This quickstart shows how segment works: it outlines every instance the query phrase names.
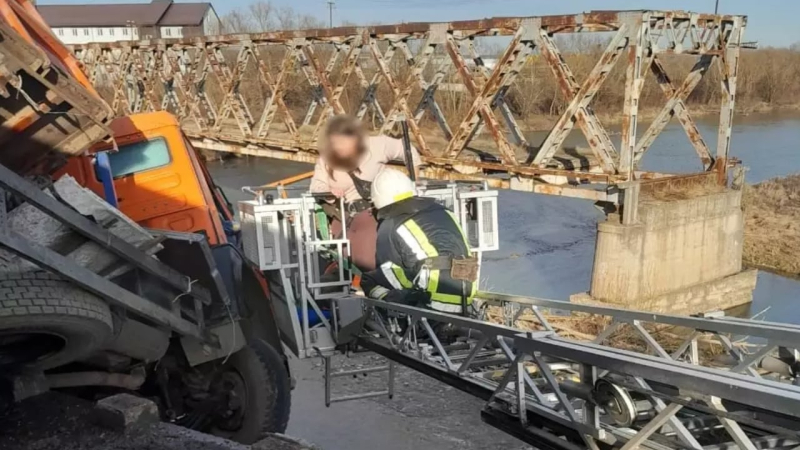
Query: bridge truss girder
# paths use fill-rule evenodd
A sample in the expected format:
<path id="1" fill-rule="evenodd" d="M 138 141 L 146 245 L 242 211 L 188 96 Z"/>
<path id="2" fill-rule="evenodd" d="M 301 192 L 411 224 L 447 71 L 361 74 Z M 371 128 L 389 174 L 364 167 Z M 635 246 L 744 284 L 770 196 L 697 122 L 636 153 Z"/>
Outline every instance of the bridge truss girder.
<path id="1" fill-rule="evenodd" d="M 375 132 L 391 133 L 400 119 L 407 120 L 412 139 L 427 164 L 422 176 L 439 179 L 488 181 L 492 186 L 606 201 L 619 205 L 632 182 L 675 177 L 679 175 L 638 170 L 637 164 L 673 116 L 679 120 L 699 158 L 699 174 L 724 182 L 729 168 L 737 162 L 728 157 L 740 51 L 746 23 L 744 16 L 702 14 L 677 11 L 602 11 L 574 15 L 500 18 L 442 23 L 422 23 L 274 32 L 78 45 L 72 46 L 90 76 L 119 114 L 167 109 L 180 117 L 189 138 L 201 148 L 307 162 L 316 160 L 318 140 L 332 114 L 351 113 L 373 124 Z M 526 64 L 539 56 L 546 64 L 568 104 L 539 148 L 532 146 L 526 136 L 524 118 L 517 117 L 507 99 Z M 717 151 L 709 149 L 687 107 L 685 101 L 716 59 L 722 75 Z M 582 82 L 576 79 L 555 39 L 559 34 L 598 33 L 610 38 L 593 69 Z M 619 64 L 624 64 L 625 97 L 621 115 L 622 130 L 617 148 L 591 103 Z M 639 133 L 639 101 L 647 72 L 651 70 L 664 94 L 664 105 L 645 133 Z M 664 54 L 698 58 L 686 80 L 676 85 L 666 73 Z M 488 67 L 474 47 L 477 38 L 505 37 L 506 46 L 493 68 Z M 575 124 L 586 138 L 589 152 L 577 162 L 558 156 Z M 441 91 L 456 92 L 467 107 L 459 113 L 444 117 Z M 491 151 L 474 151 L 473 147 L 481 134 Z M 361 98 L 349 98 L 352 84 Z M 383 92 L 383 105 L 376 97 Z"/>

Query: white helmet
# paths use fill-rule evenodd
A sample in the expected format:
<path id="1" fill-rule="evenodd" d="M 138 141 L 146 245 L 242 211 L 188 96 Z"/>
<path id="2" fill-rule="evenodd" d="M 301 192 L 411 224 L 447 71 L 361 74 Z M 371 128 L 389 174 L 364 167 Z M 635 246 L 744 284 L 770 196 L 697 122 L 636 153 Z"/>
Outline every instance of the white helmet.
<path id="1" fill-rule="evenodd" d="M 415 195 L 415 186 L 409 177 L 399 171 L 387 168 L 383 168 L 377 175 L 371 185 L 371 198 L 376 208 L 379 209 L 404 199 L 411 197 Z"/>

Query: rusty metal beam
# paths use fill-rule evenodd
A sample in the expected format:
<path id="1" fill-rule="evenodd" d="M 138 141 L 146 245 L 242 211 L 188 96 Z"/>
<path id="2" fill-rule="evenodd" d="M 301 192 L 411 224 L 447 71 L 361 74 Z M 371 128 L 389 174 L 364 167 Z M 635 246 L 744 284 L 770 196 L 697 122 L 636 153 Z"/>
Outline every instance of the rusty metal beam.
<path id="1" fill-rule="evenodd" d="M 727 180 L 727 173 L 734 109 L 741 45 L 744 29 L 743 19 L 737 17 L 726 30 L 719 32 L 719 45 L 724 48 L 722 55 L 722 63 L 720 67 L 722 78 L 722 98 L 718 134 L 716 158 L 714 165 L 719 175 L 719 182 L 724 184 Z"/>
<path id="2" fill-rule="evenodd" d="M 163 45 L 174 45 L 195 46 L 201 43 L 209 43 L 230 45 L 245 40 L 255 43 L 286 43 L 296 39 L 303 39 L 315 42 L 341 42 L 348 37 L 364 32 L 377 38 L 418 36 L 427 33 L 433 25 L 439 23 L 418 22 L 366 27 L 344 27 L 225 35 L 171 39 L 158 39 L 139 41 L 122 41 L 99 44 L 84 44 L 74 45 L 73 49 L 84 49 L 100 46 L 104 48 L 117 48 L 136 47 L 145 48 Z M 591 11 L 583 14 L 540 16 L 542 28 L 552 33 L 597 32 L 617 30 L 630 11 Z M 527 17 L 501 17 L 476 20 L 446 22 L 446 31 L 453 34 L 495 36 L 510 36 L 515 34 Z M 669 18 L 677 29 L 689 27 L 696 29 L 703 29 L 743 19 L 745 16 L 707 14 L 681 11 L 645 11 L 654 20 L 653 27 L 664 27 L 655 21 Z M 663 49 L 665 52 L 698 54 L 704 49 L 688 47 L 682 48 Z"/>
<path id="3" fill-rule="evenodd" d="M 413 81 L 417 74 L 425 68 L 435 48 L 434 38 L 430 37 L 424 44 L 410 73 L 403 84 L 405 88 L 401 90 L 401 86 L 396 80 L 384 60 L 383 56 L 374 39 L 370 40 L 369 47 L 379 71 L 392 92 L 393 100 L 393 105 L 386 117 L 381 129 L 382 134 L 388 132 L 399 119 L 399 115 L 403 115 L 407 122 L 411 133 L 417 144 L 417 148 L 422 155 L 431 155 L 423 135 L 416 121 L 410 119 L 413 115 L 408 104 L 408 99 L 413 91 L 414 86 Z"/>
<path id="4" fill-rule="evenodd" d="M 424 115 L 425 111 L 429 111 L 439 127 L 448 141 L 452 139 L 453 133 L 435 96 L 438 87 L 446 72 L 442 68 L 443 64 L 439 64 L 430 82 L 426 81 L 423 70 L 414 70 L 413 73 L 418 83 L 421 90 L 421 98 L 417 107 L 414 112 L 413 119 L 415 123 L 420 123 Z M 402 51 L 409 66 L 413 68 L 416 58 L 409 48 L 407 42 L 402 42 L 397 45 Z M 431 40 L 429 45 L 436 45 L 436 41 Z"/>
<path id="5" fill-rule="evenodd" d="M 276 112 L 280 110 L 285 126 L 287 130 L 295 140 L 299 140 L 297 127 L 283 98 L 284 87 L 287 79 L 287 75 L 294 70 L 295 66 L 296 58 L 291 48 L 287 48 L 282 62 L 280 71 L 276 80 L 272 77 L 258 47 L 259 46 L 253 46 L 253 53 L 256 58 L 262 82 L 266 84 L 269 91 L 269 96 L 266 100 L 262 113 L 259 118 L 256 133 L 258 137 L 265 137 L 274 119 Z"/>
<path id="6" fill-rule="evenodd" d="M 616 149 L 607 132 L 594 113 L 593 109 L 581 108 L 576 111 L 575 118 L 595 156 L 601 163 L 605 171 L 609 172 L 613 171 Z M 567 101 L 573 101 L 581 88 L 551 37 L 544 30 L 540 30 L 537 40 L 542 56 L 555 76 L 558 85 Z"/>
<path id="7" fill-rule="evenodd" d="M 519 165 L 514 151 L 504 134 L 493 111 L 491 99 L 497 95 L 504 84 L 511 81 L 518 71 L 510 70 L 517 67 L 516 63 L 521 58 L 526 58 L 530 51 L 530 44 L 521 42 L 526 29 L 520 28 L 506 49 L 500 57 L 495 68 L 482 87 L 478 86 L 469 70 L 461 52 L 458 44 L 452 36 L 448 35 L 445 47 L 453 62 L 467 89 L 474 97 L 472 105 L 444 152 L 450 158 L 456 159 L 475 135 L 482 121 L 489 130 L 497 146 L 499 152 L 505 164 L 512 166 Z"/>
<path id="8" fill-rule="evenodd" d="M 708 169 L 713 162 L 710 151 L 688 110 L 685 101 L 702 79 L 715 58 L 713 55 L 702 55 L 679 88 L 675 87 L 665 69 L 658 58 L 653 58 L 650 67 L 659 85 L 667 98 L 667 102 L 651 124 L 637 145 L 634 158 L 638 162 L 656 138 L 663 130 L 674 115 L 680 122 L 699 157 L 704 169 Z"/>
<path id="9" fill-rule="evenodd" d="M 361 121 L 371 106 L 379 118 L 382 124 L 386 121 L 386 116 L 377 100 L 376 92 L 383 79 L 380 71 L 376 71 L 368 82 L 359 64 L 356 67 L 356 73 L 361 82 L 362 86 L 365 90 L 365 92 L 355 116 Z M 390 43 L 387 47 L 386 51 L 380 56 L 380 64 L 384 66 L 388 65 L 394 57 L 397 46 Z M 370 50 L 374 57 L 375 48 L 374 50 L 370 44 Z M 381 50 L 377 49 L 378 53 Z"/>
<path id="10" fill-rule="evenodd" d="M 221 86 L 224 91 L 224 98 L 214 124 L 214 129 L 220 131 L 224 120 L 232 116 L 239 128 L 243 136 L 248 137 L 252 135 L 252 116 L 243 99 L 239 90 L 241 79 L 245 72 L 245 68 L 251 54 L 249 46 L 244 45 L 239 50 L 234 68 L 231 70 L 225 63 L 224 57 L 219 48 L 207 48 L 206 57 L 215 76 L 220 80 Z"/>
<path id="11" fill-rule="evenodd" d="M 561 116 L 534 158 L 532 164 L 542 167 L 549 163 L 552 158 L 562 145 L 574 126 L 574 120 L 578 114 L 589 115 L 589 104 L 597 93 L 621 55 L 629 44 L 629 33 L 639 30 L 630 30 L 628 26 L 623 24 L 611 40 L 600 58 L 581 87 L 573 96 L 567 108 Z"/>
<path id="12" fill-rule="evenodd" d="M 636 164 L 673 115 L 681 122 L 706 171 L 714 170 L 721 181 L 726 175 L 739 51 L 747 17 L 667 11 L 602 11 L 573 15 L 497 18 L 469 21 L 374 26 L 90 44 L 73 46 L 92 80 L 118 114 L 163 109 L 177 114 L 186 134 L 201 148 L 307 162 L 316 160 L 316 143 L 331 114 L 351 114 L 365 121 L 372 110 L 371 132 L 393 134 L 396 121 L 403 116 L 426 165 L 422 173 L 439 178 L 482 180 L 513 189 L 619 202 L 617 184 L 658 175 L 636 171 Z M 530 122 L 519 113 L 519 79 L 529 61 L 536 63 L 535 48 L 539 48 L 542 63 L 553 76 L 567 106 L 534 156 Z M 714 161 L 688 110 L 686 99 L 714 59 L 720 59 L 723 75 L 719 138 Z M 579 83 L 556 44 L 556 34 L 611 32 L 614 38 L 584 81 Z M 618 150 L 590 104 L 603 83 L 617 82 L 608 76 L 615 64 L 625 64 L 625 103 L 618 115 L 623 119 L 622 144 Z M 654 73 L 665 98 L 656 121 L 641 138 L 637 138 L 639 99 L 648 69 Z M 699 55 L 697 66 L 681 85 L 672 84 L 662 54 Z M 481 38 L 510 36 L 492 68 L 478 49 Z M 564 149 L 563 143 L 576 124 L 586 138 L 589 149 Z"/>
<path id="13" fill-rule="evenodd" d="M 645 61 L 650 53 L 648 44 L 650 27 L 638 26 L 630 30 L 630 36 L 628 44 L 627 65 L 623 110 L 620 153 L 617 171 L 625 175 L 627 181 L 634 181 L 634 159 L 638 126 L 639 102 L 642 91 L 646 66 Z M 638 20 L 648 23 L 649 18 L 646 14 Z"/>
<path id="14" fill-rule="evenodd" d="M 363 49 L 363 45 L 359 36 L 356 41 L 350 44 L 345 44 L 344 48 L 339 49 L 333 56 L 338 56 L 339 52 L 344 52 L 346 47 L 347 54 L 342 64 L 341 72 L 335 84 L 331 84 L 329 77 L 334 67 L 335 59 L 324 71 L 320 72 L 320 67 L 312 50 L 312 46 L 308 45 L 305 47 L 305 51 L 312 61 L 323 88 L 323 93 L 327 102 L 316 125 L 313 135 L 313 140 L 316 141 L 323 127 L 327 122 L 328 118 L 333 114 L 342 114 L 346 113 L 340 101 L 344 88 L 355 68 L 359 56 Z"/>

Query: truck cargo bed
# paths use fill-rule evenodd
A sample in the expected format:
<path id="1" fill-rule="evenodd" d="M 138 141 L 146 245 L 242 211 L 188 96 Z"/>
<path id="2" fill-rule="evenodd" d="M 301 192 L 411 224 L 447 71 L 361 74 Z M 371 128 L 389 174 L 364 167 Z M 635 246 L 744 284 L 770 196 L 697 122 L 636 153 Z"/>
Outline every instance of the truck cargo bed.
<path id="1" fill-rule="evenodd" d="M 11 0 L 0 5 L 0 163 L 20 174 L 48 174 L 63 164 L 66 157 L 84 153 L 95 143 L 110 136 L 110 131 L 106 125 L 113 117 L 113 111 L 96 93 L 72 55 L 51 33 L 29 4 Z"/>

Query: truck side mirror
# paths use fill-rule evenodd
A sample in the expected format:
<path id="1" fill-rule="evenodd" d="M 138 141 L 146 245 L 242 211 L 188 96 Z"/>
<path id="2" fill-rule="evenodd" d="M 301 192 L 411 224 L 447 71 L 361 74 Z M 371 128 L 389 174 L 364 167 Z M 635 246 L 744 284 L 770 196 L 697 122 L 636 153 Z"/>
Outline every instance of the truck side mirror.
<path id="1" fill-rule="evenodd" d="M 106 201 L 115 208 L 118 207 L 118 199 L 116 193 L 110 161 L 107 151 L 102 151 L 95 154 L 94 163 L 95 171 L 97 178 L 103 185 L 104 196 Z"/>

